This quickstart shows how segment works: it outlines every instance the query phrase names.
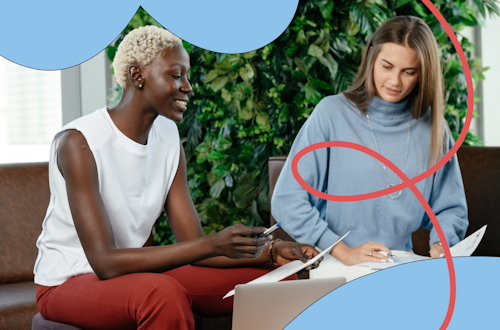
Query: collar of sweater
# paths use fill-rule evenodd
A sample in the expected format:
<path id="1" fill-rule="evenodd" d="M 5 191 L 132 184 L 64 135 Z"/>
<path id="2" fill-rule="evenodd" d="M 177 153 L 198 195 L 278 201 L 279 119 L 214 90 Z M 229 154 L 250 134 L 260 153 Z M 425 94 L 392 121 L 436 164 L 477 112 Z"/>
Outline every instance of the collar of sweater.
<path id="1" fill-rule="evenodd" d="M 410 118 L 411 110 L 408 101 L 409 97 L 408 96 L 398 102 L 389 102 L 377 96 L 374 96 L 367 110 L 371 121 L 376 122 L 382 125 L 387 126 L 392 126 L 399 125 L 403 123 L 407 123 Z"/>

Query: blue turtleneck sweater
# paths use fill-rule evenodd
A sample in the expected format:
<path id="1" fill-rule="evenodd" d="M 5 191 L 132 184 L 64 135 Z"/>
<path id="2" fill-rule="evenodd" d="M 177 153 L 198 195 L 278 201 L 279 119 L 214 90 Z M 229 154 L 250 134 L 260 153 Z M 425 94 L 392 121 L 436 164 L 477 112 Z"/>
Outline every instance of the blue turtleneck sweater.
<path id="1" fill-rule="evenodd" d="M 298 134 L 276 185 L 272 199 L 272 213 L 275 219 L 281 222 L 284 230 L 299 242 L 317 246 L 323 250 L 331 245 L 341 236 L 352 231 L 343 241 L 351 248 L 370 241 L 384 243 L 390 250 L 412 250 L 411 234 L 421 226 L 430 230 L 430 244 L 440 240 L 424 209 L 409 188 L 404 189 L 398 198 L 393 199 L 386 195 L 373 199 L 354 202 L 336 202 L 323 200 L 310 194 L 301 187 L 292 175 L 291 162 L 294 155 L 311 144 L 327 141 L 346 141 L 356 143 L 377 151 L 367 117 L 346 99 L 344 94 L 325 97 L 316 107 Z M 393 104 L 375 96 L 367 110 L 380 153 L 401 169 L 411 179 L 428 169 L 431 128 L 429 110 L 421 119 L 411 119 L 409 143 L 406 166 L 405 161 L 410 113 L 410 108 L 406 99 Z M 357 150 L 336 147 L 319 149 L 304 155 L 298 164 L 299 173 L 308 184 L 320 191 L 336 195 L 356 195 L 385 189 L 389 184 L 381 162 Z M 444 167 L 416 185 L 434 211 L 448 242 L 452 246 L 463 239 L 468 225 L 466 199 L 456 154 Z M 401 182 L 398 176 L 386 167 L 387 174 L 391 183 L 395 185 Z M 445 133 L 450 149 L 453 143 L 446 128 Z"/>

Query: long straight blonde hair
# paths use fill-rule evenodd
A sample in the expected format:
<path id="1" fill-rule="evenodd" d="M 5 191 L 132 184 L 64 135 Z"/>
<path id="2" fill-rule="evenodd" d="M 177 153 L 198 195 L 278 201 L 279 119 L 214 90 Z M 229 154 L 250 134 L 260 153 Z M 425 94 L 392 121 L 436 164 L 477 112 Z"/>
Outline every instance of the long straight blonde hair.
<path id="1" fill-rule="evenodd" d="M 417 53 L 418 59 L 418 83 L 409 95 L 409 103 L 412 107 L 412 118 L 420 119 L 430 108 L 431 114 L 431 136 L 429 160 L 429 167 L 435 164 L 444 154 L 448 149 L 444 134 L 443 127 L 446 122 L 444 118 L 444 99 L 443 92 L 444 88 L 441 62 L 437 44 L 432 32 L 422 19 L 411 16 L 398 16 L 388 20 L 378 28 L 370 39 L 366 47 L 358 73 L 352 85 L 344 94 L 349 101 L 353 102 L 364 114 L 376 91 L 373 76 L 374 63 L 383 44 L 388 42 L 409 47 Z"/>

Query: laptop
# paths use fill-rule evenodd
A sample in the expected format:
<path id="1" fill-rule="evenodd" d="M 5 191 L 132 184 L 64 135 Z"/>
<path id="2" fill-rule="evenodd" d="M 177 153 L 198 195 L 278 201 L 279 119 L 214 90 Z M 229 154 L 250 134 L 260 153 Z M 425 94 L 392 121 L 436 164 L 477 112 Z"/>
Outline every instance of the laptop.
<path id="1" fill-rule="evenodd" d="M 247 284 L 237 285 L 235 291 L 232 330 L 273 330 L 285 328 L 291 321 L 312 304 L 331 291 L 346 283 L 345 277 L 332 277 L 334 278 L 315 279 L 288 281 L 268 283 Z"/>

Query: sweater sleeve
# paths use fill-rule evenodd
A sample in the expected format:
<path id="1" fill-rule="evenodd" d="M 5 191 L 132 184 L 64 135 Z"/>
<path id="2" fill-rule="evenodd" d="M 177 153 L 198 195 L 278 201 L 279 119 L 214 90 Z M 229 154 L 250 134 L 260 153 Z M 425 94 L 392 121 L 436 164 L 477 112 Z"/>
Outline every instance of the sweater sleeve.
<path id="1" fill-rule="evenodd" d="M 458 243 L 464 238 L 468 225 L 467 206 L 464 188 L 458 161 L 456 154 L 445 165 L 434 174 L 433 183 L 429 204 L 434 212 L 446 238 L 447 242 L 450 247 Z M 431 229 L 429 247 L 435 242 L 440 240 L 434 227 L 429 217 L 426 212 L 422 224 L 423 228 Z M 450 150 L 453 144 L 446 127 L 447 140 Z"/>
<path id="2" fill-rule="evenodd" d="M 332 127 L 328 127 L 329 123 L 328 112 L 333 110 L 334 104 L 331 97 L 327 97 L 320 102 L 300 130 L 294 142 L 278 180 L 271 201 L 273 217 L 282 224 L 283 229 L 298 242 L 311 245 L 315 245 L 322 249 L 326 249 L 340 237 L 328 228 L 327 222 L 322 217 L 325 213 L 322 208 L 326 205 L 324 201 L 310 194 L 303 188 L 299 184 L 293 176 L 291 168 L 292 159 L 301 150 L 310 145 L 328 140 L 331 133 Z M 322 148 L 311 152 L 303 156 L 298 164 L 298 171 L 301 177 L 312 187 L 326 193 L 329 162 L 329 148 Z"/>

